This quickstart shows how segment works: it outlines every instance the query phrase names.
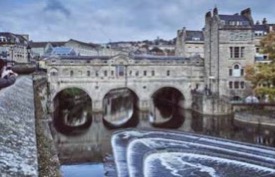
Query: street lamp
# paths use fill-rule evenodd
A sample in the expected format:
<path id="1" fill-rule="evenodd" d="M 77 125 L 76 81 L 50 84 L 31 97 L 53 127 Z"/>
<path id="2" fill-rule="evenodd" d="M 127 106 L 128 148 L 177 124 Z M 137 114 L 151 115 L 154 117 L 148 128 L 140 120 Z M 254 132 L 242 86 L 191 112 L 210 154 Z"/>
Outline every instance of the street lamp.
<path id="1" fill-rule="evenodd" d="M 30 63 L 30 58 L 31 48 L 29 44 L 28 45 L 26 49 L 27 49 L 27 55 L 28 63 Z"/>

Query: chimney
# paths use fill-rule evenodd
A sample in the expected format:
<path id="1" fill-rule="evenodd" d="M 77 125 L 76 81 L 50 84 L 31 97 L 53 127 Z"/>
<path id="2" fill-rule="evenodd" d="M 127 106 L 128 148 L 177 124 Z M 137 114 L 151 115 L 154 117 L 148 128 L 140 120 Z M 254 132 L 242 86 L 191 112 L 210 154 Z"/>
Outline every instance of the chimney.
<path id="1" fill-rule="evenodd" d="M 213 15 L 216 16 L 214 15 L 218 15 L 218 10 L 216 6 L 213 11 Z"/>
<path id="2" fill-rule="evenodd" d="M 264 25 L 268 24 L 267 23 L 267 22 L 266 18 L 263 18 L 262 23 Z"/>
<path id="3" fill-rule="evenodd" d="M 211 17 L 211 12 L 209 11 L 205 14 L 205 18 L 207 18 Z"/>
<path id="4" fill-rule="evenodd" d="M 247 17 L 250 23 L 250 25 L 253 25 L 254 24 L 253 19 L 251 15 L 251 10 L 252 9 L 249 8 L 245 9 L 241 11 L 241 15 L 246 17 L 246 19 Z"/>

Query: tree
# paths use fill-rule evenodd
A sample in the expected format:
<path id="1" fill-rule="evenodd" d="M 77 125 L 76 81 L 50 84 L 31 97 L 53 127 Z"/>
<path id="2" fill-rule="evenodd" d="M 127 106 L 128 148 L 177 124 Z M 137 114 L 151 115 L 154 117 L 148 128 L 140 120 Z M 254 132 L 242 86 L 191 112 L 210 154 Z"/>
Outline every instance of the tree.
<path id="1" fill-rule="evenodd" d="M 274 64 L 275 60 L 275 32 L 271 32 L 268 34 L 260 41 L 261 53 L 268 54 L 270 59 L 271 59 Z"/>
<path id="2" fill-rule="evenodd" d="M 270 101 L 275 101 L 275 64 L 274 62 L 269 64 L 264 64 L 250 65 L 246 67 L 246 74 L 245 78 L 251 82 L 253 90 L 254 90 L 257 95 L 262 95 L 260 96 L 268 95 L 270 99 Z"/>

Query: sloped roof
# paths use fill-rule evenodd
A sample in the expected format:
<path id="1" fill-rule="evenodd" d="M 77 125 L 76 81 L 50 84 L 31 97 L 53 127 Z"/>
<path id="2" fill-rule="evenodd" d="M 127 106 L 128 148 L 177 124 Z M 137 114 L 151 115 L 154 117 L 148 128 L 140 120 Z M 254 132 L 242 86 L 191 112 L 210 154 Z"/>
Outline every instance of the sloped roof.
<path id="1" fill-rule="evenodd" d="M 55 42 L 48 42 L 51 43 L 53 47 L 59 47 L 64 46 L 66 42 L 64 41 L 59 41 Z"/>
<path id="2" fill-rule="evenodd" d="M 228 21 L 245 21 L 249 22 L 249 19 L 246 17 L 241 15 L 235 14 L 233 15 L 219 15 L 219 17 L 221 20 Z"/>
<path id="3" fill-rule="evenodd" d="M 30 47 L 33 48 L 45 48 L 46 46 L 49 42 L 30 42 Z"/>
<path id="4" fill-rule="evenodd" d="M 72 42 L 78 43 L 85 46 L 86 46 L 95 48 L 100 46 L 100 45 L 92 43 L 87 43 L 73 39 L 71 39 L 67 42 L 65 43 Z"/>
<path id="5" fill-rule="evenodd" d="M 69 47 L 54 47 L 51 53 L 51 54 L 56 55 L 76 55 L 76 53 L 73 48 Z"/>
<path id="6" fill-rule="evenodd" d="M 10 33 L 11 32 L 0 32 L 0 36 L 4 36 L 7 40 L 6 44 L 7 43 L 16 43 L 25 44 L 27 43 L 27 39 L 22 36 L 22 35 Z M 18 43 L 17 41 L 18 39 Z"/>
<path id="7" fill-rule="evenodd" d="M 268 30 L 267 25 L 255 24 L 257 25 L 253 25 L 253 30 L 258 31 L 262 31 L 267 32 Z"/>
<path id="8" fill-rule="evenodd" d="M 186 34 L 185 40 L 188 41 L 204 41 L 204 36 L 202 31 L 196 31 L 188 30 L 187 29 Z"/>

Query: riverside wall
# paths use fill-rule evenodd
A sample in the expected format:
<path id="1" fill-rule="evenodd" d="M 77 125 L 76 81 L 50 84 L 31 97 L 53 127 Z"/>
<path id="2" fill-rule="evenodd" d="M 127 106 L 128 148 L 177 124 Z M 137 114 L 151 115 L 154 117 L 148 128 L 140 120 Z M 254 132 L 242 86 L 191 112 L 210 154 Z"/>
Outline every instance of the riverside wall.
<path id="1" fill-rule="evenodd" d="M 38 177 L 38 167 L 36 139 L 35 125 L 34 102 L 33 84 L 31 76 L 20 76 L 12 86 L 5 88 L 0 90 L 0 168 L 1 176 L 18 177 L 30 176 L 34 177 Z"/>

